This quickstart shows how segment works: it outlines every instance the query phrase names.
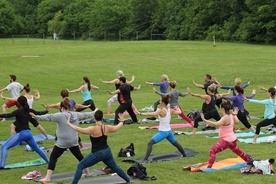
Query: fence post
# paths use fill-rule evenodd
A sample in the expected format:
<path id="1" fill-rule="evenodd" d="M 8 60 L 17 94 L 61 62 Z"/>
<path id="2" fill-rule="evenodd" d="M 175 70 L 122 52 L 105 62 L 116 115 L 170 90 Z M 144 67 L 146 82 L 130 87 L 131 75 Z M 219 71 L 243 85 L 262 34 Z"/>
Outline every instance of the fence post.
<path id="1" fill-rule="evenodd" d="M 152 30 L 151 32 L 151 35 L 150 36 L 152 41 Z"/>
<path id="2" fill-rule="evenodd" d="M 12 35 L 12 45 L 14 45 L 14 35 Z"/>
<path id="3" fill-rule="evenodd" d="M 74 44 L 75 42 L 75 31 L 74 33 Z"/>
<path id="4" fill-rule="evenodd" d="M 27 40 L 28 46 L 29 44 L 29 35 L 28 33 Z"/>
<path id="5" fill-rule="evenodd" d="M 45 34 L 43 32 L 43 46 L 45 43 Z"/>
<path id="6" fill-rule="evenodd" d="M 136 32 L 136 39 L 138 42 L 139 39 L 139 35 L 137 30 Z"/>
<path id="7" fill-rule="evenodd" d="M 121 41 L 121 32 L 119 30 L 119 41 Z"/>

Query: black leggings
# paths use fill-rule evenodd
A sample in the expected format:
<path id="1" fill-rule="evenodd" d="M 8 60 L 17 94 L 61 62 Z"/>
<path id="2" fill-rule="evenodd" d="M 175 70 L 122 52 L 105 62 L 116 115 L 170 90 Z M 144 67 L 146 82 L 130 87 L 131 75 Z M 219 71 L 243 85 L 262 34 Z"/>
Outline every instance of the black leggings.
<path id="1" fill-rule="evenodd" d="M 276 128 L 276 115 L 274 118 L 270 119 L 265 119 L 257 124 L 256 129 L 256 130 L 255 134 L 259 135 L 260 131 L 260 128 L 263 127 L 273 124 Z"/>
<path id="2" fill-rule="evenodd" d="M 90 100 L 88 100 L 82 103 L 84 104 L 81 105 L 90 105 L 89 109 L 90 108 L 93 112 L 96 108 L 94 102 L 91 98 Z M 87 108 L 80 108 L 76 109 L 76 112 L 79 112 L 84 110 Z"/>
<path id="3" fill-rule="evenodd" d="M 55 145 L 52 152 L 50 156 L 50 161 L 48 165 L 48 169 L 54 171 L 55 167 L 56 167 L 56 163 L 58 159 L 64 152 L 65 150 L 66 152 L 67 148 L 61 148 Z M 69 149 L 73 155 L 74 155 L 76 159 L 77 158 L 79 162 L 84 158 L 82 154 L 81 153 L 79 146 L 75 146 L 70 148 Z"/>
<path id="4" fill-rule="evenodd" d="M 242 110 L 239 110 L 237 116 L 238 118 L 247 129 L 251 128 L 251 124 L 248 122 L 247 118 L 246 111 Z"/>
<path id="5" fill-rule="evenodd" d="M 217 111 L 218 110 L 216 110 L 209 112 L 205 112 L 204 114 L 204 118 L 208 120 L 213 118 L 214 119 L 217 121 L 219 121 L 221 117 L 220 116 Z M 194 121 L 194 128 L 198 128 L 198 122 L 201 121 L 202 121 L 202 119 L 200 115 L 196 117 Z"/>
<path id="6" fill-rule="evenodd" d="M 131 100 L 129 101 L 128 102 L 124 104 L 120 104 L 118 108 L 116 109 L 115 114 L 114 124 L 117 125 L 119 122 L 118 118 L 119 118 L 118 114 L 121 113 L 125 112 L 126 109 L 127 111 L 131 117 L 132 121 L 136 123 L 138 122 L 136 115 L 133 110 L 132 107 L 132 102 Z"/>

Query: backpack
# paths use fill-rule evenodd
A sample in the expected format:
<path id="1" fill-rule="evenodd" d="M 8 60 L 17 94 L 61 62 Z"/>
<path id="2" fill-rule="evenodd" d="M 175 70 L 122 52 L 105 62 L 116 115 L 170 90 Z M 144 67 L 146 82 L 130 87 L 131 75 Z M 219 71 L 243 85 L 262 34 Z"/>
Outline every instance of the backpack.
<path id="1" fill-rule="evenodd" d="M 133 119 L 125 119 L 123 123 L 124 125 L 128 124 L 127 125 L 135 123 L 131 120 Z"/>
<path id="2" fill-rule="evenodd" d="M 191 110 L 190 114 L 189 112 L 187 116 L 188 116 L 193 122 L 195 118 L 199 116 L 200 116 L 200 112 L 202 111 L 199 110 Z"/>
<path id="3" fill-rule="evenodd" d="M 136 178 L 143 180 L 156 180 L 156 178 L 154 176 L 150 177 L 147 176 L 146 167 L 145 167 L 141 164 L 139 163 L 137 163 L 135 164 L 128 169 L 127 172 L 128 175 L 133 177 Z"/>
<path id="4" fill-rule="evenodd" d="M 125 148 L 121 148 L 118 154 L 116 155 L 119 157 L 130 157 L 131 155 L 131 157 L 135 155 L 134 150 L 134 144 L 132 143 L 130 143 L 130 145 L 124 149 Z"/>

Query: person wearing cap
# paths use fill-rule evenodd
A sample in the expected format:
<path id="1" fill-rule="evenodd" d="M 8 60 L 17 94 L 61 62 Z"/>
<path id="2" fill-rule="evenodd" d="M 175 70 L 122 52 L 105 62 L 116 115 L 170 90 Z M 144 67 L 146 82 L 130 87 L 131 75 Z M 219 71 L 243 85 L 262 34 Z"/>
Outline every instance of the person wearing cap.
<path id="1" fill-rule="evenodd" d="M 16 76 L 14 75 L 10 75 L 10 84 L 8 85 L 4 88 L 0 90 L 0 94 L 1 93 L 7 90 L 8 92 L 9 90 L 11 98 L 18 98 L 20 96 L 20 92 L 23 90 L 24 86 L 17 82 L 16 81 Z M 6 114 L 6 108 L 9 108 L 15 105 L 17 105 L 17 102 L 15 101 L 9 101 L 5 102 L 2 106 L 2 110 L 3 114 Z M 3 117 L 2 121 L 6 121 L 5 117 L 4 119 Z M 4 100 L 6 100 L 5 98 Z"/>
<path id="2" fill-rule="evenodd" d="M 120 77 L 124 77 L 124 74 L 122 70 L 118 70 L 117 72 L 116 70 L 116 78 L 110 81 L 103 81 L 100 77 L 100 82 L 104 83 L 105 84 L 109 84 L 113 85 L 114 83 L 116 91 L 118 88 L 119 90 L 120 85 L 119 83 L 119 79 Z M 110 98 L 107 102 L 108 105 L 107 110 L 107 115 L 111 115 L 112 113 L 111 114 L 112 103 L 116 102 L 117 100 L 118 102 L 118 94 L 116 94 Z M 126 81 L 127 84 L 131 84 L 135 79 L 135 77 L 133 74 L 132 77 L 130 81 Z M 136 108 L 133 103 L 132 106 L 132 107 L 135 112 L 136 110 Z"/>
<path id="3" fill-rule="evenodd" d="M 127 111 L 131 117 L 132 121 L 135 123 L 139 122 L 138 121 L 136 115 L 133 110 L 132 107 L 132 103 L 131 94 L 130 92 L 135 90 L 139 90 L 141 86 L 139 85 L 138 87 L 134 87 L 129 84 L 126 83 L 126 78 L 124 77 L 120 77 L 119 80 L 120 87 L 116 90 L 111 92 L 110 90 L 106 91 L 110 94 L 118 94 L 118 100 L 120 104 L 118 108 L 116 109 L 115 114 L 114 124 L 117 125 L 119 122 L 118 118 L 119 118 L 118 114 L 120 113 L 124 113 L 127 109 Z"/>

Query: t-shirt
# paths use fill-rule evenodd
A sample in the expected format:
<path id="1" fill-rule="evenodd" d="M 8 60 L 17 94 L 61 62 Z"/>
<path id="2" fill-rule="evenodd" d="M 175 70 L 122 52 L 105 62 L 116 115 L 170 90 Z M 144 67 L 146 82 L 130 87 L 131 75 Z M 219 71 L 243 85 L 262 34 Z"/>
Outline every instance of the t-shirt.
<path id="1" fill-rule="evenodd" d="M 218 84 L 214 81 L 210 81 L 212 80 L 209 81 L 204 84 L 204 89 L 207 95 L 208 93 L 207 90 L 208 92 L 208 87 L 213 84 Z M 216 88 L 214 92 L 214 94 L 217 94 L 218 93 L 217 88 Z"/>
<path id="2" fill-rule="evenodd" d="M 13 82 L 9 84 L 6 88 L 9 92 L 10 91 L 11 98 L 18 98 L 20 95 L 20 91 L 23 90 L 24 86 L 17 82 Z"/>
<path id="3" fill-rule="evenodd" d="M 125 104 L 129 101 L 131 101 L 131 97 L 130 92 L 134 90 L 134 87 L 130 85 L 125 83 L 126 84 L 122 84 L 119 88 L 120 92 L 119 95 L 118 100 L 120 104 Z"/>
<path id="4" fill-rule="evenodd" d="M 167 93 L 168 85 L 169 87 L 170 82 L 157 82 L 159 83 L 155 82 L 154 84 L 155 86 L 159 86 L 160 88 L 160 92 L 163 93 Z"/>

